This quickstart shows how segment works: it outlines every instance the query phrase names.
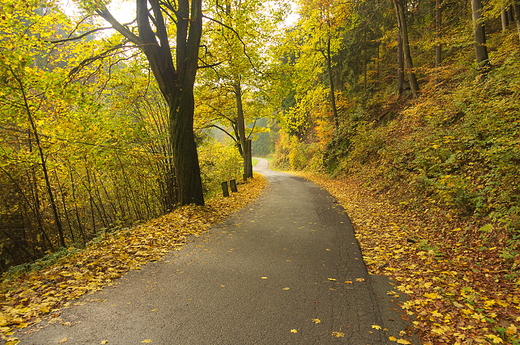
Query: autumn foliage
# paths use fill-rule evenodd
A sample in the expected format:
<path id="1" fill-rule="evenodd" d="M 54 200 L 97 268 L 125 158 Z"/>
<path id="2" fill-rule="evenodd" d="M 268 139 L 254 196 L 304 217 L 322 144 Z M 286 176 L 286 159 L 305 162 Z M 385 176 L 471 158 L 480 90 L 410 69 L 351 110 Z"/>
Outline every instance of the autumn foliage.
<path id="1" fill-rule="evenodd" d="M 331 192 L 345 208 L 354 223 L 356 235 L 360 243 L 365 261 L 370 273 L 390 276 L 395 282 L 395 288 L 387 293 L 391 296 L 406 294 L 408 300 L 401 304 L 402 312 L 414 326 L 425 344 L 468 344 L 473 343 L 518 344 L 520 334 L 517 326 L 520 321 L 520 278 L 511 274 L 510 266 L 515 258 L 504 251 L 492 227 L 487 225 L 481 227 L 459 220 L 448 222 L 438 213 L 419 213 L 407 211 L 393 204 L 391 196 L 372 193 L 357 178 L 331 179 L 305 173 L 303 175 L 319 184 Z"/>
<path id="2" fill-rule="evenodd" d="M 277 66 L 285 73 L 278 82 L 288 90 L 280 96 L 279 124 L 282 130 L 276 141 L 274 160 L 279 167 L 320 174 L 313 177 L 338 196 L 353 220 L 371 273 L 389 275 L 396 280 L 395 294 L 407 294 L 411 300 L 402 305 L 425 344 L 520 344 L 519 324 L 520 250 L 519 166 L 520 108 L 519 10 L 515 2 L 486 1 L 476 14 L 480 2 L 445 1 L 384 1 L 351 3 L 344 20 L 334 32 L 319 29 L 319 19 L 303 0 L 295 30 L 289 30 L 276 52 L 284 57 Z M 321 52 L 328 36 L 332 41 L 331 60 Z"/>
<path id="3" fill-rule="evenodd" d="M 148 262 L 159 260 L 170 251 L 179 249 L 193 237 L 198 237 L 216 223 L 241 208 L 259 195 L 267 184 L 267 180 L 262 175 L 255 175 L 255 178 L 240 186 L 239 192 L 231 194 L 229 198 L 215 197 L 210 199 L 207 206 L 185 206 L 163 216 L 134 227 L 121 229 L 115 232 L 104 233 L 88 243 L 85 249 L 79 249 L 72 247 L 63 250 L 60 258 L 47 258 L 47 267 L 44 259 L 33 264 L 33 271 L 12 272 L 12 276 L 4 276 L 0 286 L 2 303 L 0 314 L 0 329 L 2 338 L 16 342 L 13 336 L 14 330 L 21 330 L 44 318 L 55 318 L 59 316 L 59 308 L 71 306 L 78 302 L 73 302 L 84 294 L 96 291 L 109 284 L 129 270 L 139 269 Z"/>

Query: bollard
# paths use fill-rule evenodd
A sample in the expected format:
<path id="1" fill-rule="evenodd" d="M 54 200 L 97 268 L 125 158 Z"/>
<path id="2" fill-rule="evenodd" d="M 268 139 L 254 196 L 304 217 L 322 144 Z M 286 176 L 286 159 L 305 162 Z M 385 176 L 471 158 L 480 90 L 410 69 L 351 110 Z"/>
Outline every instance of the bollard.
<path id="1" fill-rule="evenodd" d="M 238 192 L 236 181 L 237 180 L 233 179 L 229 181 L 230 183 L 230 188 L 232 192 Z"/>
<path id="2" fill-rule="evenodd" d="M 222 192 L 224 197 L 229 197 L 228 183 L 226 182 L 222 182 Z"/>

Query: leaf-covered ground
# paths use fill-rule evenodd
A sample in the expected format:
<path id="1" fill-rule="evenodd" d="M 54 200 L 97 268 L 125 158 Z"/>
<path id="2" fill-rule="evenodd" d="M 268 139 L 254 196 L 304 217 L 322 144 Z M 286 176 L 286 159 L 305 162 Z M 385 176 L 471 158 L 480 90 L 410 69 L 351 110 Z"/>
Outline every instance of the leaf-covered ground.
<path id="1" fill-rule="evenodd" d="M 75 300 L 86 293 L 99 290 L 129 270 L 138 269 L 148 262 L 158 260 L 170 251 L 181 248 L 191 236 L 199 236 L 213 225 L 244 206 L 258 196 L 267 184 L 267 180 L 262 175 L 255 175 L 254 179 L 239 187 L 239 193 L 233 193 L 227 198 L 215 198 L 209 201 L 207 206 L 188 206 L 180 208 L 171 213 L 132 228 L 106 234 L 93 241 L 83 250 L 69 248 L 70 253 L 53 265 L 45 269 L 20 275 L 14 278 L 4 278 L 0 286 L 0 336 L 10 344 L 17 344 L 18 340 L 13 336 L 15 329 L 22 329 L 41 320 L 42 318 L 57 315 L 60 308 L 73 305 Z"/>
<path id="2" fill-rule="evenodd" d="M 519 256 L 504 249 L 500 240 L 494 237 L 491 225 L 464 224 L 457 220 L 447 223 L 428 214 L 419 214 L 405 210 L 391 202 L 389 197 L 382 194 L 376 195 L 354 178 L 336 180 L 304 173 L 297 173 L 321 185 L 337 198 L 351 218 L 370 273 L 389 276 L 396 281 L 395 291 L 389 291 L 390 295 L 407 294 L 409 299 L 401 306 L 415 327 L 424 344 L 430 345 L 445 344 L 520 344 L 520 281 L 518 273 L 511 269 L 518 264 Z"/>

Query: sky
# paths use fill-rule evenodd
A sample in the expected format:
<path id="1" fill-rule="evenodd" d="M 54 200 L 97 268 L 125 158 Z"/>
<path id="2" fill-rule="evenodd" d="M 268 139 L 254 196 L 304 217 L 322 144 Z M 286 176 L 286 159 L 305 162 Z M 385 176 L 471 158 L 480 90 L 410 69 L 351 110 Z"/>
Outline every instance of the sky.
<path id="1" fill-rule="evenodd" d="M 121 23 L 126 23 L 130 22 L 135 19 L 135 1 L 125 0 L 112 0 L 107 7 L 111 12 L 116 19 Z M 70 0 L 60 0 L 59 2 L 67 15 L 72 16 L 76 15 L 78 12 L 78 8 L 74 1 Z M 290 5 L 293 9 L 293 13 L 288 16 L 285 22 L 285 26 L 289 26 L 293 24 L 297 21 L 298 17 L 295 10 L 296 6 L 293 0 Z"/>

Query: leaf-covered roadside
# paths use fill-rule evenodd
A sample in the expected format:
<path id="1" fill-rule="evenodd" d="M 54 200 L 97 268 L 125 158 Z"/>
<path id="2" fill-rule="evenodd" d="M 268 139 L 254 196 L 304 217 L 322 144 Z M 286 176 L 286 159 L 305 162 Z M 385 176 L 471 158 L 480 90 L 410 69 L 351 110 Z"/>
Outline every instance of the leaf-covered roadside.
<path id="1" fill-rule="evenodd" d="M 255 175 L 255 178 L 239 189 L 239 193 L 234 193 L 228 198 L 214 198 L 204 207 L 191 205 L 182 207 L 168 214 L 132 228 L 105 234 L 93 241 L 83 250 L 69 248 L 70 254 L 51 267 L 38 271 L 3 280 L 0 286 L 1 309 L 0 314 L 0 334 L 3 339 L 17 343 L 17 339 L 12 337 L 16 329 L 22 329 L 40 320 L 44 317 L 58 315 L 58 309 L 72 305 L 74 300 L 86 293 L 99 290 L 129 270 L 136 269 L 149 262 L 159 259 L 171 250 L 179 249 L 188 241 L 188 237 L 192 235 L 197 237 L 213 225 L 258 197 L 267 184 L 267 180 L 262 175 Z"/>
<path id="2" fill-rule="evenodd" d="M 354 178 L 336 180 L 304 173 L 297 173 L 312 180 L 325 188 L 338 199 L 351 218 L 370 273 L 391 276 L 396 282 L 395 291 L 390 291 L 389 295 L 407 294 L 409 300 L 400 305 L 412 321 L 424 344 L 520 344 L 520 335 L 518 327 L 520 320 L 520 275 L 514 269 L 519 263 L 520 255 L 507 251 L 501 244 L 501 239 L 494 236 L 492 225 L 469 224 L 455 219 L 448 223 L 427 213 L 419 214 L 407 211 L 394 204 L 384 195 L 376 195 Z"/>

